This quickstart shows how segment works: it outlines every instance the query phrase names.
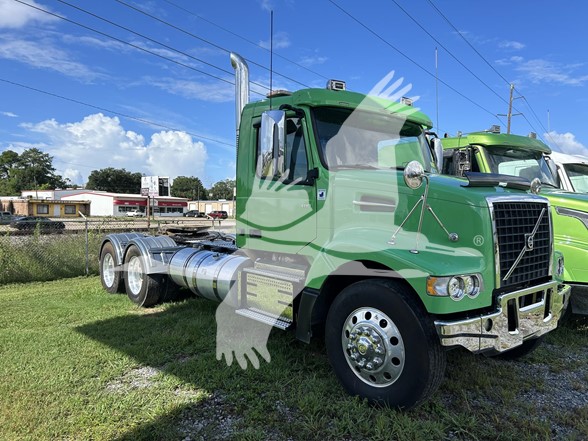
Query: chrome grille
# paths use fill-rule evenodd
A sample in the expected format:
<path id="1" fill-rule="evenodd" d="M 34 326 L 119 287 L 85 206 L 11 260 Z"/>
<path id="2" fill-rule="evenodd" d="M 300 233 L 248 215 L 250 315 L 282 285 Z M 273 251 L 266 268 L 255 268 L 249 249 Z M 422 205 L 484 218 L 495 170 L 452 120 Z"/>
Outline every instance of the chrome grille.
<path id="1" fill-rule="evenodd" d="M 501 287 L 522 284 L 549 276 L 552 250 L 550 225 L 549 204 L 541 202 L 517 201 L 502 201 L 492 203 L 498 246 L 498 258 L 500 281 Z"/>

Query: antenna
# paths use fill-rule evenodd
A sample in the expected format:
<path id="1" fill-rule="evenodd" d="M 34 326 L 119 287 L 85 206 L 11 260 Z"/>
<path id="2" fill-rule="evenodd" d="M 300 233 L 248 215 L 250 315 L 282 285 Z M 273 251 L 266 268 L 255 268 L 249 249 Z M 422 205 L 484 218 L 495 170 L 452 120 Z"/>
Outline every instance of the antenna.
<path id="1" fill-rule="evenodd" d="M 439 106 L 438 85 L 438 49 L 436 46 L 435 51 L 435 79 L 436 101 L 436 130 L 439 131 Z"/>

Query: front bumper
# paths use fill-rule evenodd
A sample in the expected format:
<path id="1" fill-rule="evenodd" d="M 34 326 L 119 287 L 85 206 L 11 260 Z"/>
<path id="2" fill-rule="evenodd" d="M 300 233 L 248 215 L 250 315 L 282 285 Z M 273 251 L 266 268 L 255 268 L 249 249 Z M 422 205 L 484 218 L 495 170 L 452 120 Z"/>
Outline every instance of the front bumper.
<path id="1" fill-rule="evenodd" d="M 450 347 L 455 346 L 462 346 L 472 352 L 476 353 L 489 351 L 499 353 L 509 350 L 522 344 L 525 340 L 535 338 L 547 333 L 556 328 L 560 317 L 567 306 L 571 288 L 566 285 L 558 285 L 558 281 L 552 281 L 541 285 L 501 295 L 498 299 L 498 307 L 496 312 L 456 321 L 436 321 L 435 323 L 440 340 L 442 346 Z"/>

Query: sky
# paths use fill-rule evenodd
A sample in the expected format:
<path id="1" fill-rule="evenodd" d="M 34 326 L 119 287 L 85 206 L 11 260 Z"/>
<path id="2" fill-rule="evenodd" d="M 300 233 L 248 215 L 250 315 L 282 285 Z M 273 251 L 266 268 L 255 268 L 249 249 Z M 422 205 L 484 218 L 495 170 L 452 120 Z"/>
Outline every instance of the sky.
<path id="1" fill-rule="evenodd" d="M 83 186 L 92 170 L 113 167 L 156 176 L 197 176 L 207 188 L 219 180 L 235 178 L 235 123 L 234 80 L 228 52 L 236 52 L 248 61 L 252 86 L 251 100 L 262 100 L 270 81 L 270 15 L 273 10 L 273 89 L 297 90 L 306 87 L 324 87 L 328 78 L 346 81 L 348 90 L 366 93 L 390 72 L 411 88 L 409 95 L 416 99 L 415 105 L 430 117 L 438 133 L 457 134 L 487 129 L 496 123 L 505 131 L 508 106 L 510 83 L 515 85 L 511 132 L 525 136 L 534 131 L 554 150 L 588 156 L 587 112 L 584 106 L 588 104 L 588 30 L 584 22 L 588 6 L 582 2 L 563 0 L 557 4 L 543 0 L 476 2 L 469 0 L 376 0 L 361 2 L 346 0 L 226 0 L 221 2 L 178 0 L 103 0 L 99 1 L 53 0 L 0 0 L 0 152 L 10 149 L 19 153 L 33 146 L 52 156 L 57 173 Z"/>

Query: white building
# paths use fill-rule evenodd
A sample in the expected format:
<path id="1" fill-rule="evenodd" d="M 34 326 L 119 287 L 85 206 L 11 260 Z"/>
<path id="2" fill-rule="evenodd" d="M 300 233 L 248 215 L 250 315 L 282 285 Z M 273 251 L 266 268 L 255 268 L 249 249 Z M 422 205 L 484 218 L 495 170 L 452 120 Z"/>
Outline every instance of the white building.
<path id="1" fill-rule="evenodd" d="M 90 216 L 126 216 L 127 212 L 137 210 L 147 213 L 147 197 L 136 194 L 129 194 L 113 193 L 90 190 L 81 190 L 74 194 L 61 196 L 61 200 L 77 200 L 82 199 L 91 201 L 90 210 Z M 151 205 L 150 212 L 157 216 L 167 217 L 174 216 L 181 216 L 188 206 L 187 199 L 183 198 L 169 197 L 155 197 L 150 199 Z"/>

